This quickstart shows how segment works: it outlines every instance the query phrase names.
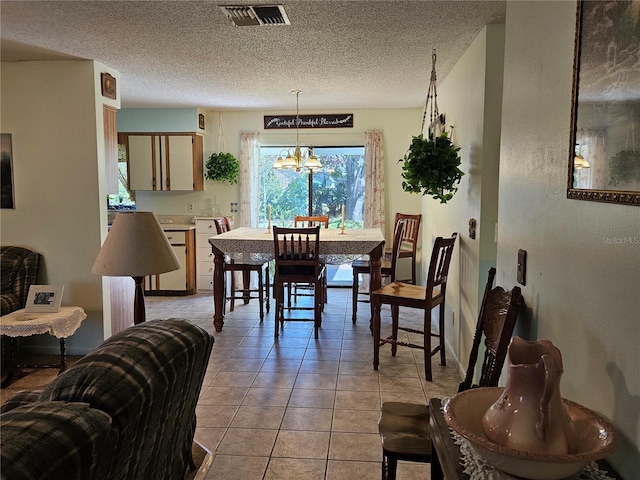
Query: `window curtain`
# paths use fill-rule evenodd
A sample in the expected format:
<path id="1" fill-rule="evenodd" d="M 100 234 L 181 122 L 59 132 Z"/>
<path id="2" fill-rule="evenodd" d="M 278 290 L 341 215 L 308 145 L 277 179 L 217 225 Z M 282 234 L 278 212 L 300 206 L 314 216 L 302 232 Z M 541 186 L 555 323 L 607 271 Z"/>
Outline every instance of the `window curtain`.
<path id="1" fill-rule="evenodd" d="M 385 234 L 385 207 L 384 174 L 384 158 L 382 138 L 381 132 L 377 130 L 365 131 L 365 184 L 364 207 L 364 228 L 380 228 Z"/>
<path id="2" fill-rule="evenodd" d="M 591 168 L 575 169 L 574 187 L 578 188 L 597 189 L 605 189 L 610 188 L 606 156 L 605 139 L 605 132 L 601 130 L 582 129 L 577 132 L 576 139 L 578 146 L 578 151 L 590 165 Z"/>
<path id="3" fill-rule="evenodd" d="M 241 132 L 240 168 L 239 182 L 240 190 L 240 200 L 238 226 L 258 227 L 258 222 L 259 171 L 260 153 L 260 143 L 259 132 Z"/>

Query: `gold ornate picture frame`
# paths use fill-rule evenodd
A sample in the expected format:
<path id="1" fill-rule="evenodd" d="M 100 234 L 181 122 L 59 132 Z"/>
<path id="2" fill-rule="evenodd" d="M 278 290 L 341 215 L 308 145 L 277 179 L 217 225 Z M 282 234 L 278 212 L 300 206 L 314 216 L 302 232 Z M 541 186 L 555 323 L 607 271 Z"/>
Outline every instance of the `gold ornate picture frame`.
<path id="1" fill-rule="evenodd" d="M 599 1 L 578 0 L 577 7 L 570 146 L 569 151 L 567 198 L 573 199 L 635 205 L 640 206 L 640 62 L 640 47 L 637 30 L 637 12 L 632 9 L 633 2 L 615 0 Z"/>

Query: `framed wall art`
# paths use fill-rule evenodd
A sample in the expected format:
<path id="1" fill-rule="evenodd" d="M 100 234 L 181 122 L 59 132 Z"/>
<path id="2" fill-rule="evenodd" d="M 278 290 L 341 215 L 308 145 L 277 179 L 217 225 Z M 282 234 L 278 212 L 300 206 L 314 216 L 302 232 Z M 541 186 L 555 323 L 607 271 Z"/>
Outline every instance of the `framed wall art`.
<path id="1" fill-rule="evenodd" d="M 200 113 L 198 116 L 198 128 L 204 130 L 205 128 L 205 118 L 204 114 Z"/>
<path id="2" fill-rule="evenodd" d="M 102 96 L 113 99 L 117 99 L 116 86 L 116 78 L 112 76 L 108 73 L 102 73 L 101 78 Z"/>
<path id="3" fill-rule="evenodd" d="M 28 313 L 53 313 L 58 312 L 60 309 L 64 287 L 63 285 L 31 285 L 29 289 L 25 311 Z"/>
<path id="4" fill-rule="evenodd" d="M 0 167 L 0 208 L 4 208 L 11 209 L 15 208 L 14 197 L 14 188 L 12 159 L 12 138 L 11 134 L 2 133 L 0 136 L 0 148 L 1 152 Z"/>
<path id="5" fill-rule="evenodd" d="M 579 0 L 577 10 L 570 146 L 569 153 L 567 197 L 572 199 L 626 204 L 640 206 L 640 62 L 640 47 L 635 2 L 612 0 Z"/>

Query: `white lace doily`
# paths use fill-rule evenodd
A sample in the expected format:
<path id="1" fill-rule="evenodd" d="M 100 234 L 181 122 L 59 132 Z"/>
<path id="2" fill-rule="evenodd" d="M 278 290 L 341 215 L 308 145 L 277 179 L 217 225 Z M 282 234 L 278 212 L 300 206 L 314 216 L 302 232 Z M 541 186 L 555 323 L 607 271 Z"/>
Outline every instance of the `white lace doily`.
<path id="1" fill-rule="evenodd" d="M 73 306 L 61 307 L 59 311 L 54 313 L 27 313 L 22 309 L 0 317 L 0 334 L 12 337 L 21 337 L 49 333 L 58 338 L 66 338 L 73 335 L 87 315 L 81 307 Z"/>

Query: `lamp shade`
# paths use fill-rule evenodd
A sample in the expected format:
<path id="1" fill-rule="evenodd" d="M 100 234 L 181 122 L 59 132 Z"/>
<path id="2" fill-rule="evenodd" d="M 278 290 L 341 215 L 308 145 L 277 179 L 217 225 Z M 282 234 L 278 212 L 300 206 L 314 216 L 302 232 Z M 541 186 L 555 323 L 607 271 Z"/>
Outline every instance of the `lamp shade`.
<path id="1" fill-rule="evenodd" d="M 105 276 L 125 276 L 140 277 L 168 272 L 180 269 L 181 265 L 172 248 L 156 216 L 151 212 L 123 212 L 117 214 L 109 232 L 92 268 L 93 273 Z"/>

